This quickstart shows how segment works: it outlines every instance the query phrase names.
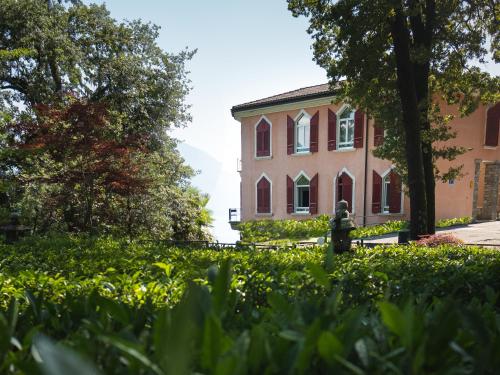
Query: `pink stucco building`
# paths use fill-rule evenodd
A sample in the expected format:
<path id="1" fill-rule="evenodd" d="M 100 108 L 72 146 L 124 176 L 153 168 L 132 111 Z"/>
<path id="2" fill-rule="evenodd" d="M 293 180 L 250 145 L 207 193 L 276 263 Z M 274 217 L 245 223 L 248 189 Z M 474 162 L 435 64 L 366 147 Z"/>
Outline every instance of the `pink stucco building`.
<path id="1" fill-rule="evenodd" d="M 373 157 L 372 151 L 383 139 L 383 130 L 375 128 L 373 120 L 360 111 L 343 104 L 334 104 L 335 98 L 328 85 L 324 84 L 305 88 L 234 106 L 231 110 L 233 117 L 241 123 L 241 220 L 307 218 L 322 214 L 333 214 L 335 203 L 341 199 L 347 200 L 358 225 L 368 225 L 390 220 L 408 218 L 409 202 L 399 177 L 393 170 L 391 162 Z M 500 165 L 499 128 L 500 102 L 493 106 L 481 106 L 468 117 L 460 118 L 455 107 L 443 105 L 442 112 L 457 115 L 450 125 L 458 135 L 452 142 L 470 150 L 451 163 L 463 166 L 463 176 L 453 181 L 436 182 L 436 219 L 469 216 L 481 219 L 497 219 L 500 209 L 499 187 Z M 440 169 L 447 168 L 449 162 L 439 162 Z"/>

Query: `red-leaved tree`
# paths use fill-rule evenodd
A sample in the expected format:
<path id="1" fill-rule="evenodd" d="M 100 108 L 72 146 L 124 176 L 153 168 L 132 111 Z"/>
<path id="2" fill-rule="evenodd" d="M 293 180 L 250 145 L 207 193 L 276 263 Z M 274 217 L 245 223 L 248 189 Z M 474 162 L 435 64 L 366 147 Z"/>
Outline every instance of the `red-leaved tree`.
<path id="1" fill-rule="evenodd" d="M 25 186 L 37 186 L 41 194 L 49 195 L 49 199 L 44 200 L 44 217 L 39 217 L 39 225 L 49 226 L 51 221 L 62 218 L 69 230 L 92 232 L 99 223 L 95 221 L 105 222 L 115 197 L 126 199 L 143 193 L 148 189 L 149 180 L 141 165 L 141 159 L 147 155 L 146 140 L 145 136 L 123 134 L 118 117 L 112 115 L 105 104 L 83 101 L 69 94 L 58 105 L 36 105 L 36 118 L 12 124 L 12 146 L 22 157 L 21 171 L 18 175 Z M 62 212 L 55 212 L 62 207 Z"/>

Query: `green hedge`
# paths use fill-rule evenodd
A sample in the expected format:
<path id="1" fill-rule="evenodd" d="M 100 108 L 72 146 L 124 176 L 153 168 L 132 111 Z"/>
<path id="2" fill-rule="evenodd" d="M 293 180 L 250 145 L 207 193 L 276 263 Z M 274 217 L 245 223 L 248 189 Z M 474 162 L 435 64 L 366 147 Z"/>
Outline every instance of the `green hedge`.
<path id="1" fill-rule="evenodd" d="M 324 236 L 329 229 L 329 223 L 330 217 L 327 215 L 321 215 L 313 219 L 295 220 L 260 220 L 243 222 L 238 225 L 242 240 L 246 242 L 263 242 L 283 239 L 294 240 L 306 239 L 316 237 Z M 387 234 L 396 232 L 407 227 L 408 223 L 404 221 L 396 221 L 388 221 L 383 224 L 364 227 L 359 227 L 351 233 L 351 237 L 356 238 L 363 238 Z M 468 217 L 445 219 L 437 222 L 436 226 L 440 228 L 471 223 L 472 219 Z"/>
<path id="2" fill-rule="evenodd" d="M 497 292 L 500 288 L 500 254 L 497 250 L 446 246 L 431 249 L 414 246 L 364 249 L 334 257 L 322 247 L 288 251 L 242 251 L 184 250 L 153 244 L 129 244 L 109 239 L 88 240 L 76 238 L 61 238 L 48 240 L 31 240 L 16 246 L 0 245 L 0 373 L 25 374 L 202 374 L 306 374 L 317 373 L 362 374 L 411 373 L 415 374 L 470 373 L 494 374 L 500 366 L 500 305 Z"/>

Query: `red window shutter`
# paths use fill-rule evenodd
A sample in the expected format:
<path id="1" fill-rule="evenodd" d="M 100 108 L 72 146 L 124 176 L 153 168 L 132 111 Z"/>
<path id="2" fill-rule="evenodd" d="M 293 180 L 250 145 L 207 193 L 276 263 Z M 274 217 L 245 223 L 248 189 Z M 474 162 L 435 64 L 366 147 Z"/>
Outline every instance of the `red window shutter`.
<path id="1" fill-rule="evenodd" d="M 499 130 L 500 124 L 500 102 L 494 106 L 490 108 L 487 112 L 486 128 L 485 141 L 485 145 L 488 146 L 494 147 L 498 146 Z"/>
<path id="2" fill-rule="evenodd" d="M 384 129 L 381 127 L 374 124 L 374 146 L 379 146 L 383 144 L 384 138 Z"/>
<path id="3" fill-rule="evenodd" d="M 287 154 L 289 155 L 294 153 L 294 120 L 289 116 L 287 116 Z"/>
<path id="4" fill-rule="evenodd" d="M 287 197 L 287 213 L 293 213 L 294 211 L 294 182 L 292 178 L 290 178 L 287 174 L 287 193 L 286 191 Z"/>
<path id="5" fill-rule="evenodd" d="M 382 178 L 374 169 L 373 172 L 372 193 L 372 213 L 380 213 L 381 211 L 381 206 L 382 184 Z"/>
<path id="6" fill-rule="evenodd" d="M 318 147 L 319 125 L 319 111 L 314 114 L 310 120 L 310 149 L 311 153 L 318 152 Z"/>
<path id="7" fill-rule="evenodd" d="M 336 148 L 337 118 L 336 114 L 328 108 L 328 149 L 329 151 L 337 149 Z"/>
<path id="8" fill-rule="evenodd" d="M 348 202 L 348 208 L 349 212 L 353 211 L 352 205 L 353 199 L 352 200 L 353 188 L 353 182 L 351 178 L 348 174 L 344 172 L 342 175 L 342 199 L 343 199 Z"/>
<path id="9" fill-rule="evenodd" d="M 310 194 L 309 201 L 310 199 L 309 206 L 309 211 L 311 215 L 317 214 L 318 210 L 318 174 L 316 174 L 310 181 Z"/>
<path id="10" fill-rule="evenodd" d="M 354 148 L 362 148 L 363 146 L 363 141 L 364 119 L 364 114 L 361 110 L 357 110 L 354 115 Z"/>
<path id="11" fill-rule="evenodd" d="M 270 156 L 270 124 L 263 119 L 256 127 L 256 157 Z"/>
<path id="12" fill-rule="evenodd" d="M 399 175 L 392 170 L 390 173 L 390 192 L 389 213 L 401 213 L 401 179 Z"/>
<path id="13" fill-rule="evenodd" d="M 263 176 L 257 184 L 257 213 L 270 213 L 270 182 Z"/>

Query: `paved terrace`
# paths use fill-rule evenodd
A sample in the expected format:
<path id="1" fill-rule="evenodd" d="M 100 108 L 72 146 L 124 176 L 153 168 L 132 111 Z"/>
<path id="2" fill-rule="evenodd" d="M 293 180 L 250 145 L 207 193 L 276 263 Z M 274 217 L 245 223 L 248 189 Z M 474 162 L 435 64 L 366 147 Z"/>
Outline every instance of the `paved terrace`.
<path id="1" fill-rule="evenodd" d="M 442 234 L 451 234 L 457 237 L 466 243 L 477 244 L 500 244 L 500 221 L 490 221 L 472 224 L 464 226 L 459 226 L 452 228 L 437 229 L 437 233 Z M 397 243 L 398 238 L 397 233 L 374 237 L 365 240 L 366 242 L 375 243 Z"/>

